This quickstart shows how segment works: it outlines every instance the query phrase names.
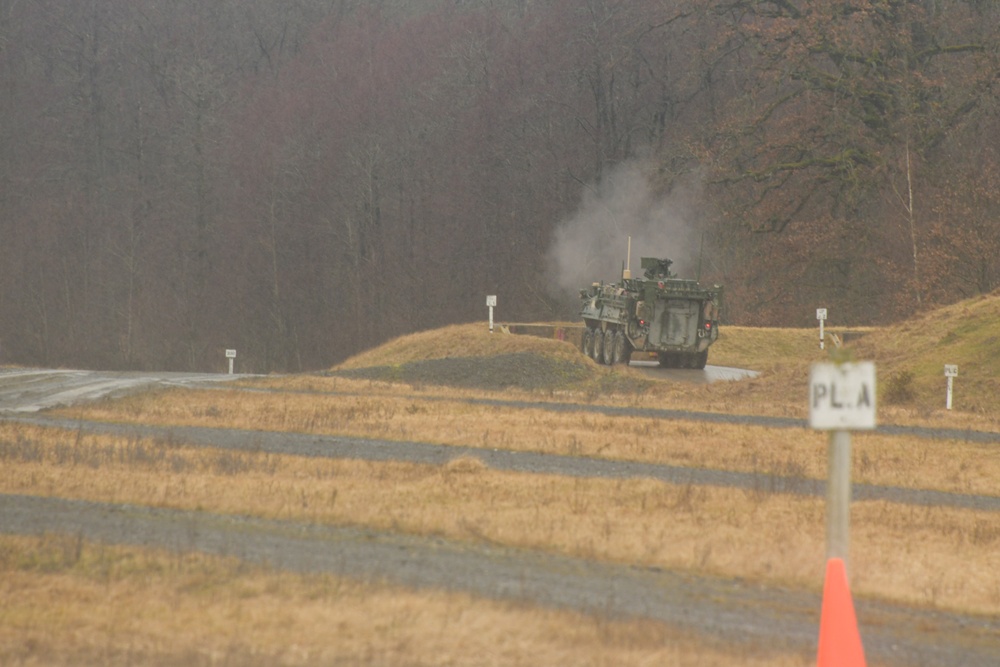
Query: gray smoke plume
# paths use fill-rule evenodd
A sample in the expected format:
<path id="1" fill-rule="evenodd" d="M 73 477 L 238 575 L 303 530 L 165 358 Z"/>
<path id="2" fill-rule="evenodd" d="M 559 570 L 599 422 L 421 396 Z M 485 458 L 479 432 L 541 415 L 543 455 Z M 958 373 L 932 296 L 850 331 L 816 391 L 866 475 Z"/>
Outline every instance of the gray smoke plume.
<path id="1" fill-rule="evenodd" d="M 699 189 L 696 184 L 677 187 L 668 195 L 658 195 L 652 189 L 647 175 L 649 165 L 643 162 L 631 162 L 618 166 L 599 184 L 585 190 L 578 213 L 558 225 L 548 257 L 554 296 L 563 298 L 596 281 L 610 282 L 620 280 L 623 262 L 629 263 L 633 277 L 641 277 L 640 257 L 670 258 L 674 262 L 672 269 L 684 278 L 696 278 L 700 238 L 694 212 Z M 626 257 L 631 236 L 631 258 Z"/>

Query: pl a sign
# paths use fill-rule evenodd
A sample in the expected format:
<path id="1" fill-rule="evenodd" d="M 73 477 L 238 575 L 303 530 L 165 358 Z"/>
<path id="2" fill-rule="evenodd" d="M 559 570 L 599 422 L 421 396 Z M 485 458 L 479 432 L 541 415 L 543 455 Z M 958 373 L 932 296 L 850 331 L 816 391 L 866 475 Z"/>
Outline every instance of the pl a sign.
<path id="1" fill-rule="evenodd" d="M 876 379 L 874 362 L 854 363 L 822 363 L 813 365 L 810 374 L 810 424 L 812 428 L 829 431 L 826 525 L 827 535 L 827 576 L 824 588 L 817 667 L 862 667 L 866 664 L 846 575 L 846 565 L 849 547 L 849 525 L 851 490 L 851 430 L 874 429 L 876 421 Z"/>
<path id="2" fill-rule="evenodd" d="M 813 364 L 810 375 L 810 427 L 820 430 L 861 430 L 874 429 L 876 425 L 876 378 L 874 362 Z"/>

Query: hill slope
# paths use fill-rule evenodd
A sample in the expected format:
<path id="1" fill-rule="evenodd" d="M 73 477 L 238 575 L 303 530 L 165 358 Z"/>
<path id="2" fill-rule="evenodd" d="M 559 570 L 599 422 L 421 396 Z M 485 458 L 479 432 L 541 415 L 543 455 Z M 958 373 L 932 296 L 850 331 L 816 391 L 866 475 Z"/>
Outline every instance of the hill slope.
<path id="1" fill-rule="evenodd" d="M 994 292 L 921 314 L 909 320 L 874 331 L 857 343 L 857 357 L 875 360 L 879 371 L 881 394 L 890 403 L 912 403 L 926 407 L 944 406 L 946 383 L 943 373 L 945 364 L 958 364 L 960 374 L 955 383 L 955 407 L 960 410 L 996 414 L 1000 405 L 1000 293 Z"/>
<path id="2" fill-rule="evenodd" d="M 809 365 L 829 359 L 827 352 L 819 350 L 817 329 L 723 327 L 709 357 L 709 364 L 751 369 L 759 372 L 759 379 L 705 386 L 681 386 L 659 382 L 630 368 L 599 366 L 579 353 L 573 342 L 524 335 L 490 334 L 485 323 L 470 323 L 404 336 L 349 359 L 331 371 L 337 375 L 491 390 L 515 388 L 529 390 L 577 389 L 590 394 L 645 394 L 651 399 L 702 406 L 706 409 L 738 409 L 763 410 L 767 413 L 803 416 L 807 407 L 805 397 Z M 855 359 L 876 361 L 881 407 L 911 409 L 926 413 L 944 409 L 945 388 L 944 364 L 958 364 L 960 373 L 955 386 L 955 411 L 992 416 L 1000 414 L 1000 292 L 924 313 L 902 323 L 860 330 L 845 344 Z M 830 327 L 827 332 L 843 337 L 844 328 Z"/>
<path id="3" fill-rule="evenodd" d="M 520 389 L 527 390 L 551 390 L 582 386 L 608 373 L 609 369 L 597 365 L 579 353 L 575 346 L 569 342 L 538 337 L 506 334 L 498 330 L 492 335 L 485 324 L 473 323 L 450 326 L 397 338 L 379 347 L 350 358 L 333 370 L 335 374 L 346 377 L 396 381 L 412 384 L 429 384 L 488 390 Z"/>

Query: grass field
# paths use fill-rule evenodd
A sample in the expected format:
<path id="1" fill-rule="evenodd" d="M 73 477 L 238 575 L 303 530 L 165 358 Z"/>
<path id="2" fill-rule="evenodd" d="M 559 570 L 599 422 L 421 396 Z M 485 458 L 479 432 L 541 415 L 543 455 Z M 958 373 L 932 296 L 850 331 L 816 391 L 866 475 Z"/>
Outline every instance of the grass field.
<path id="1" fill-rule="evenodd" d="M 659 623 L 624 621 L 510 603 L 486 601 L 455 593 L 416 591 L 384 585 L 362 584 L 330 576 L 289 574 L 246 565 L 231 559 L 81 543 L 73 537 L 18 538 L 0 536 L 0 591 L 4 604 L 0 613 L 0 660 L 5 665 L 224 665 L 247 667 L 279 665 L 667 665 L 723 667 L 733 664 L 734 655 L 723 648 L 708 646 Z M 759 648 L 739 658 L 739 664 L 754 667 L 803 667 L 808 661 Z"/>
<path id="2" fill-rule="evenodd" d="M 818 591 L 822 585 L 824 502 L 816 498 L 640 480 L 577 479 L 491 470 L 476 458 L 458 458 L 443 466 L 329 460 L 208 450 L 173 442 L 104 436 L 0 423 L 1 492 L 85 499 L 378 528 L 569 554 L 580 557 L 731 577 Z M 108 547 L 65 537 L 0 538 L 0 662 L 11 664 L 123 664 L 695 664 L 805 665 L 812 656 L 717 646 L 655 623 L 618 620 L 314 576 L 291 575 L 204 556 Z M 760 476 L 762 490 L 773 475 L 818 479 L 826 475 L 826 436 L 810 431 L 558 412 L 469 403 L 468 398 L 501 398 L 804 417 L 808 365 L 822 358 L 815 331 L 728 328 L 712 351 L 710 363 L 758 370 L 757 379 L 701 386 L 651 381 L 635 369 L 605 368 L 583 360 L 586 376 L 546 390 L 487 390 L 314 375 L 257 379 L 239 389 L 160 391 L 63 410 L 66 417 L 127 423 L 193 425 L 354 436 L 531 451 L 740 471 Z M 1000 614 L 1000 518 L 996 513 L 856 501 L 852 509 L 852 586 L 855 596 L 990 616 Z M 999 311 L 996 297 L 966 302 L 889 330 L 871 329 L 851 345 L 856 358 L 877 360 L 879 372 L 879 415 L 882 422 L 998 431 L 997 340 L 989 335 Z M 865 483 L 996 496 L 1000 446 L 859 433 L 855 438 L 854 479 Z M 570 342 L 493 333 L 477 323 L 402 338 L 344 363 L 343 369 L 394 367 L 446 357 L 536 353 L 569 365 L 582 363 Z M 955 411 L 944 411 L 940 362 L 961 365 Z"/>

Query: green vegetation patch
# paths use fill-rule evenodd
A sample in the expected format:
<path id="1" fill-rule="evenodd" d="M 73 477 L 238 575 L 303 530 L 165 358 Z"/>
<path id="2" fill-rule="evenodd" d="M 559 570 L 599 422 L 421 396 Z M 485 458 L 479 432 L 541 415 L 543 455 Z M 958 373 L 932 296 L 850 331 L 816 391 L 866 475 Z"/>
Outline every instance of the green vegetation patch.
<path id="1" fill-rule="evenodd" d="M 418 360 L 397 365 L 333 370 L 330 374 L 355 379 L 364 379 L 415 384 L 427 384 L 486 390 L 499 390 L 513 388 L 528 390 L 551 390 L 578 384 L 589 379 L 594 369 L 588 367 L 589 361 L 581 355 L 578 360 L 553 357 L 534 352 L 517 352 L 490 356 L 465 356 Z"/>
<path id="2" fill-rule="evenodd" d="M 858 342 L 858 358 L 874 359 L 879 367 L 880 384 L 883 377 L 897 383 L 884 385 L 882 389 L 906 390 L 887 397 L 900 404 L 915 403 L 944 407 L 946 382 L 943 373 L 945 363 L 959 365 L 959 377 L 956 382 L 956 406 L 967 411 L 995 413 L 997 396 L 1000 391 L 1000 331 L 997 324 L 1000 319 L 1000 293 L 975 297 L 946 307 L 926 312 L 904 322 L 883 327 Z"/>

